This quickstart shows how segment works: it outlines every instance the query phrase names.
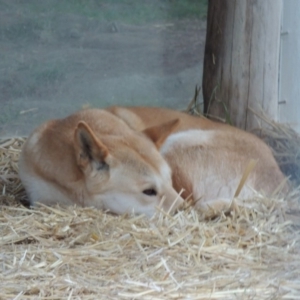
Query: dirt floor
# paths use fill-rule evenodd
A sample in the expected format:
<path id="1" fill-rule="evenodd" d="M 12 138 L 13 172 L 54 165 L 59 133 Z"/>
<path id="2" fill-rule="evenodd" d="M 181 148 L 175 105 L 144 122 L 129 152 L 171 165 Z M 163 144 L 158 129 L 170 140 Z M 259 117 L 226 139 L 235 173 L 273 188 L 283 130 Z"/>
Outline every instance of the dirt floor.
<path id="1" fill-rule="evenodd" d="M 24 11 L 0 10 L 0 51 L 2 59 L 0 61 L 0 137 L 26 135 L 36 126 L 47 119 L 61 117 L 84 106 L 103 107 L 116 104 L 125 105 L 147 105 L 171 107 L 180 109 L 185 108 L 192 97 L 196 84 L 201 86 L 202 74 L 202 66 L 205 38 L 205 20 L 186 20 L 155 22 L 145 25 L 130 25 L 120 22 L 104 22 L 72 14 L 56 14 L 41 25 L 40 20 L 29 17 Z"/>

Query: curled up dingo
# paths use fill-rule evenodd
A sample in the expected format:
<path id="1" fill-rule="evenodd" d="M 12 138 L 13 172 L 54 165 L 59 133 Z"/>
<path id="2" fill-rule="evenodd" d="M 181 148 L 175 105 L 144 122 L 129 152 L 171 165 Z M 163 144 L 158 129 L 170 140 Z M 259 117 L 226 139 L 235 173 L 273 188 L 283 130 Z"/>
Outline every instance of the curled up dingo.
<path id="1" fill-rule="evenodd" d="M 80 206 L 91 206 L 118 214 L 133 212 L 152 216 L 158 207 L 167 212 L 172 212 L 181 206 L 186 198 L 191 198 L 195 207 L 207 215 L 215 215 L 229 208 L 233 198 L 238 198 L 243 204 L 248 205 L 257 192 L 270 196 L 285 179 L 267 145 L 256 136 L 228 125 L 222 124 L 169 109 L 144 107 L 112 107 L 105 110 L 95 109 L 82 110 L 64 119 L 48 121 L 40 126 L 29 136 L 22 150 L 19 166 L 19 174 L 32 205 L 38 202 L 46 204 L 76 204 Z M 240 182 L 249 164 L 255 160 L 244 183 L 241 187 Z"/>

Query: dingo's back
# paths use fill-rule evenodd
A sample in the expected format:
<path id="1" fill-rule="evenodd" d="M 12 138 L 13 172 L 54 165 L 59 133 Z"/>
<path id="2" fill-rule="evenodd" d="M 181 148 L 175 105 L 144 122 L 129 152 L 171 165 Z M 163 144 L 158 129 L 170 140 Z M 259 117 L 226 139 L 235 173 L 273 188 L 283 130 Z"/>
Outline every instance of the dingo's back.
<path id="1" fill-rule="evenodd" d="M 160 130 L 160 124 L 178 118 L 179 123 L 175 130 L 162 144 L 160 150 L 172 169 L 174 187 L 178 191 L 185 188 L 184 197 L 192 195 L 197 206 L 204 210 L 211 209 L 217 212 L 229 205 L 234 196 L 241 178 L 250 161 L 256 160 L 257 164 L 248 178 L 246 184 L 239 195 L 241 199 L 245 200 L 254 196 L 254 189 L 270 196 L 285 179 L 274 158 L 271 151 L 265 143 L 254 135 L 225 124 L 214 122 L 204 118 L 194 117 L 182 112 L 162 108 L 140 107 L 112 107 L 107 109 L 122 119 L 131 127 L 137 130 L 143 130 L 148 128 L 145 132 L 151 134 L 155 131 Z M 152 131 L 148 127 L 153 126 Z"/>
<path id="2" fill-rule="evenodd" d="M 89 109 L 80 111 L 64 119 L 48 121 L 33 132 L 24 145 L 20 159 L 19 174 L 28 194 L 31 204 L 38 202 L 49 204 L 59 203 L 64 204 L 70 204 L 75 203 L 82 206 L 92 206 L 116 213 L 134 212 L 152 215 L 159 204 L 162 197 L 167 196 L 161 208 L 168 211 L 172 206 L 177 194 L 172 186 L 171 171 L 168 165 L 157 150 L 154 144 L 141 134 L 130 129 L 123 121 L 106 111 L 95 109 Z M 169 124 L 169 133 L 173 130 L 175 122 Z M 179 197 L 174 208 L 181 204 L 183 200 Z"/>

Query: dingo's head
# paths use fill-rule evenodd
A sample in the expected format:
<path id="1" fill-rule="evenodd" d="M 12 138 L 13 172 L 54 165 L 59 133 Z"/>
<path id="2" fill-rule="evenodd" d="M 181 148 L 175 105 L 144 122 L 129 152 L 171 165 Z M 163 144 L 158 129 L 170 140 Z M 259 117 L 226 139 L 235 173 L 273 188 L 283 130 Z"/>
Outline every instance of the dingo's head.
<path id="1" fill-rule="evenodd" d="M 125 136 L 109 135 L 98 138 L 89 125 L 81 120 L 77 126 L 74 139 L 76 159 L 78 166 L 83 174 L 87 193 L 91 202 L 84 205 L 92 205 L 106 209 L 114 213 L 120 214 L 126 212 L 144 213 L 149 216 L 153 215 L 157 207 L 161 206 L 164 211 L 172 211 L 183 203 L 183 199 L 179 196 L 172 186 L 171 171 L 168 165 L 159 153 L 154 143 L 159 145 L 177 125 L 177 120 L 176 120 L 163 125 L 159 134 L 157 129 L 148 129 L 147 135 L 151 137 L 152 142 L 142 134 L 133 132 Z"/>

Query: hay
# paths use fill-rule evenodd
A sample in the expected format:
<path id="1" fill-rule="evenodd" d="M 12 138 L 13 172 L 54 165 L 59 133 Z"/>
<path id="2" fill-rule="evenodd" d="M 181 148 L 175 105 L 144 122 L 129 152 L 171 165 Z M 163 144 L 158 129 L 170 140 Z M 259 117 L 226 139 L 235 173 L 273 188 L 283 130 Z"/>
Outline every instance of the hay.
<path id="1" fill-rule="evenodd" d="M 300 239 L 299 230 L 288 213 L 290 209 L 289 203 L 296 202 L 294 213 L 299 213 L 299 204 L 297 191 L 290 195 L 287 200 L 277 199 L 258 198 L 259 210 L 254 210 L 235 206 L 231 214 L 221 216 L 212 220 L 203 220 L 201 216 L 191 208 L 178 212 L 175 216 L 159 213 L 150 220 L 142 216 L 115 216 L 90 208 L 40 206 L 34 209 L 29 209 L 19 204 L 17 200 L 24 199 L 24 192 L 17 176 L 17 161 L 23 139 L 4 140 L 0 145 L 0 179 L 1 196 L 0 223 L 1 228 L 0 249 L 0 299 L 195 299 L 300 299 Z"/>
<path id="2" fill-rule="evenodd" d="M 26 139 L 22 138 L 14 138 L 12 139 L 0 140 L 0 205 L 10 205 L 13 203 L 19 204 L 21 200 L 22 204 L 26 204 L 26 196 L 18 175 L 18 161 L 21 147 Z"/>
<path id="3" fill-rule="evenodd" d="M 249 110 L 257 116 L 257 118 L 267 126 L 262 126 L 259 128 L 253 130 L 253 132 L 263 139 L 271 148 L 276 159 L 282 171 L 294 181 L 296 185 L 300 185 L 300 135 L 296 132 L 287 124 L 282 124 L 271 120 L 262 112 L 264 111 L 259 112 L 249 108 Z"/>

